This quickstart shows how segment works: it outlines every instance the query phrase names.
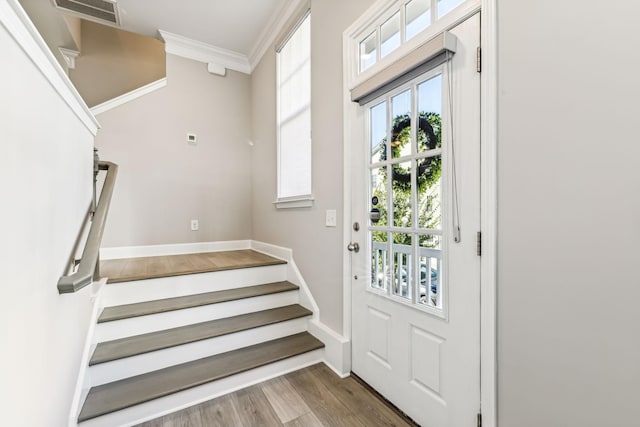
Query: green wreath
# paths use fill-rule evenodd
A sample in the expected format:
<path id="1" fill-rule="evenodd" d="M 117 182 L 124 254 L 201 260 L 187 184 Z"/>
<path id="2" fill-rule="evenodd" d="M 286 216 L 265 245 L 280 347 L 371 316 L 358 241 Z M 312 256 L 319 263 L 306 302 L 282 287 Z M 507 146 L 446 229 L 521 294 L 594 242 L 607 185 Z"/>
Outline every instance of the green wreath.
<path id="1" fill-rule="evenodd" d="M 421 112 L 418 119 L 418 152 L 441 148 L 441 118 L 439 114 L 428 112 Z M 422 190 L 433 185 L 441 177 L 441 156 L 418 159 L 417 164 L 417 171 L 416 176 L 418 189 Z M 393 119 L 391 149 L 393 158 L 400 157 L 401 150 L 410 141 L 411 123 L 411 116 L 406 114 L 397 116 Z M 411 187 L 411 172 L 397 163 L 392 165 L 392 182 L 398 189 L 409 191 Z M 383 161 L 387 160 L 386 137 L 381 147 L 380 160 Z"/>

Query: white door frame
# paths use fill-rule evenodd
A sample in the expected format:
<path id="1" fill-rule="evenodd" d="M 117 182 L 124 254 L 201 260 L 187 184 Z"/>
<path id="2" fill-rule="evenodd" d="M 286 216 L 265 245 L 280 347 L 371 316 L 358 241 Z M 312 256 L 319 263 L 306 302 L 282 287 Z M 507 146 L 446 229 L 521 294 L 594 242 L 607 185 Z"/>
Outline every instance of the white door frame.
<path id="1" fill-rule="evenodd" d="M 481 388 L 480 392 L 482 421 L 484 427 L 497 427 L 497 308 L 496 292 L 497 284 L 497 114 L 497 25 L 496 0 L 481 0 L 481 35 L 482 57 L 481 90 L 481 223 L 482 237 L 481 276 Z M 351 266 L 350 253 L 345 250 L 351 238 L 352 217 L 351 204 L 352 197 L 351 178 L 352 118 L 357 108 L 350 98 L 349 87 L 352 68 L 356 61 L 350 54 L 348 35 L 346 31 L 343 40 L 343 104 L 344 176 L 343 191 L 344 195 L 343 262 L 343 335 L 351 341 Z M 379 0 L 371 9 L 382 9 L 393 0 Z M 351 355 L 349 346 L 349 354 L 344 355 L 346 370 L 350 370 Z"/>

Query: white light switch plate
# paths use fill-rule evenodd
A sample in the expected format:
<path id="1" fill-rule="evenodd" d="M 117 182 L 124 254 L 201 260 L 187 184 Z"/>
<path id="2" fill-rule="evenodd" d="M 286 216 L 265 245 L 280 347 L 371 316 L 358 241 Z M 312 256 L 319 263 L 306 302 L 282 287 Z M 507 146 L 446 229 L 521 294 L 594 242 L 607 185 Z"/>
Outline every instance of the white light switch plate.
<path id="1" fill-rule="evenodd" d="M 336 227 L 337 225 L 337 215 L 336 210 L 327 210 L 326 213 L 326 226 L 329 227 Z"/>

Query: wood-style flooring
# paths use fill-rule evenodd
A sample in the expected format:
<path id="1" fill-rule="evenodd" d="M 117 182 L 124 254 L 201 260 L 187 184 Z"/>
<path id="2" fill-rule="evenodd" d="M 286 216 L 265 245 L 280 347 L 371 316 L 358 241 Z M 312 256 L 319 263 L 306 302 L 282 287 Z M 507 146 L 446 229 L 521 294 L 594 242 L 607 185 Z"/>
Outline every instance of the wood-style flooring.
<path id="1" fill-rule="evenodd" d="M 342 379 L 323 364 L 317 364 L 218 398 L 142 424 L 138 427 L 309 427 L 330 427 L 416 426 L 409 420 L 400 416 L 383 401 L 354 379 L 350 377 Z"/>
<path id="2" fill-rule="evenodd" d="M 163 256 L 130 258 L 126 259 L 105 260 L 100 263 L 100 273 L 102 277 L 108 277 L 108 282 L 112 283 L 182 275 L 245 268 L 282 264 L 287 262 L 252 250 L 235 250 L 229 251 Z"/>

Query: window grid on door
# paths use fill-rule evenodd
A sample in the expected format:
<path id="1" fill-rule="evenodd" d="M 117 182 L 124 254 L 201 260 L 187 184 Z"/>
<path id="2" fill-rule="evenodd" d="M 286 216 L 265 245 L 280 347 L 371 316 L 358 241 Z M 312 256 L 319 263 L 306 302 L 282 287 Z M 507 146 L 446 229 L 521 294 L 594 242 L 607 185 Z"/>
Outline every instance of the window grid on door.
<path id="1" fill-rule="evenodd" d="M 442 314 L 444 300 L 443 195 L 443 137 L 442 133 L 443 111 L 443 84 L 444 64 L 368 105 L 368 116 L 369 202 L 372 217 L 379 217 L 379 221 L 369 220 L 370 261 L 371 277 L 369 290 L 401 302 Z"/>

